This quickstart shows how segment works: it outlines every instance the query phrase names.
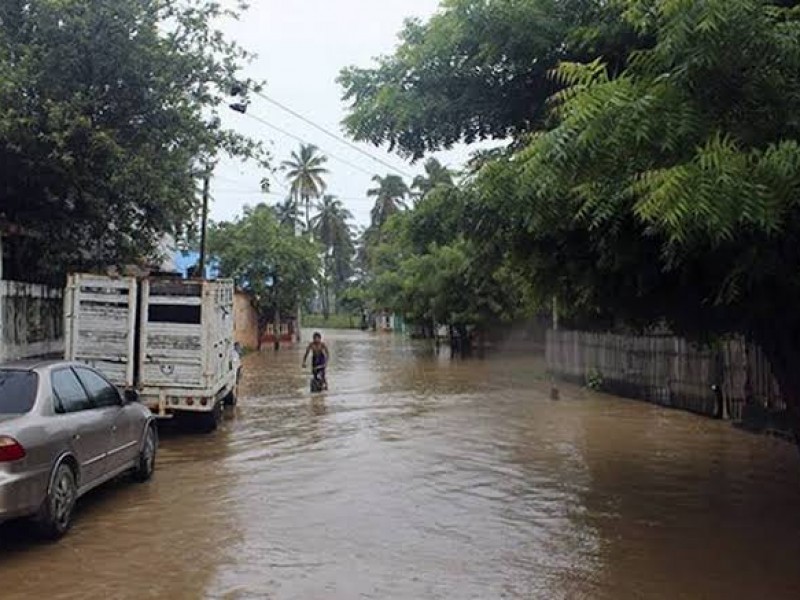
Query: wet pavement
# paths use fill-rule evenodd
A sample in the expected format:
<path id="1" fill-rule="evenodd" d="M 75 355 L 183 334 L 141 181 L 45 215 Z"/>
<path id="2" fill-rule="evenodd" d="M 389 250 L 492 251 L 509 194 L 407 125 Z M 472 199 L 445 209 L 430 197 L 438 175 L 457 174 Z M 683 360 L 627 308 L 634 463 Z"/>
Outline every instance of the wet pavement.
<path id="1" fill-rule="evenodd" d="M 800 598 L 800 454 L 783 441 L 741 433 L 728 424 L 563 386 L 560 402 L 551 401 L 540 358 L 526 354 L 453 362 L 426 347 L 394 336 L 355 332 L 326 334 L 333 356 L 329 377 L 332 391 L 312 398 L 298 347 L 248 355 L 241 401 L 217 433 L 206 436 L 164 430 L 156 478 L 143 486 L 120 480 L 82 500 L 73 531 L 55 546 L 32 541 L 17 523 L 0 528 L 0 598 L 95 599 L 131 598 L 422 599 Z"/>

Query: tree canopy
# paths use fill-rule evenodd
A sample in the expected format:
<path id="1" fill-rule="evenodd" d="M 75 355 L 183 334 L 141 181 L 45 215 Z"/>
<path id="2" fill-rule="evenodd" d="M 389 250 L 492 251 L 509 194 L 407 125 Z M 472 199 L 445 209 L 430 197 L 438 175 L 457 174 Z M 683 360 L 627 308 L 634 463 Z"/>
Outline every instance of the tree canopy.
<path id="1" fill-rule="evenodd" d="M 162 235 L 181 233 L 197 214 L 196 180 L 206 161 L 225 151 L 239 156 L 261 155 L 258 146 L 221 126 L 217 111 L 225 108 L 228 92 L 240 79 L 240 67 L 250 56 L 213 27 L 217 18 L 237 16 L 218 4 L 187 0 L 114 0 L 104 1 L 10 0 L 0 3 L 0 163 L 0 214 L 30 234 L 14 256 L 29 278 L 59 282 L 67 269 L 138 262 L 152 255 Z"/>
<path id="2" fill-rule="evenodd" d="M 439 186 L 444 186 L 449 187 L 454 185 L 454 176 L 453 172 L 443 165 L 435 158 L 431 158 L 425 161 L 424 168 L 424 175 L 418 175 L 412 182 L 411 189 L 416 198 L 421 198 Z"/>
<path id="3" fill-rule="evenodd" d="M 334 300 L 345 287 L 353 271 L 352 263 L 355 250 L 352 230 L 350 224 L 353 216 L 335 196 L 325 195 L 317 206 L 318 212 L 311 221 L 313 235 L 323 249 L 323 272 L 321 278 L 321 295 L 323 307 L 323 314 L 327 316 L 330 312 L 331 292 L 333 292 Z"/>
<path id="4" fill-rule="evenodd" d="M 375 203 L 371 212 L 371 225 L 379 229 L 383 226 L 390 217 L 406 207 L 406 199 L 410 192 L 408 186 L 399 175 L 390 174 L 383 177 L 377 175 L 373 177 L 376 187 L 367 190 L 367 196 L 375 198 Z"/>
<path id="5" fill-rule="evenodd" d="M 636 34 L 604 0 L 445 0 L 437 14 L 428 21 L 409 20 L 400 34 L 400 44 L 394 55 L 381 57 L 373 67 L 349 67 L 342 71 L 339 80 L 351 109 L 343 124 L 353 138 L 379 145 L 388 144 L 390 148 L 415 159 L 423 157 L 425 153 L 449 147 L 458 142 L 472 143 L 479 140 L 516 138 L 541 127 L 549 119 L 548 98 L 561 86 L 548 75 L 563 60 L 591 59 L 601 54 L 611 59 L 615 66 L 623 63 L 632 45 L 639 42 Z"/>
<path id="6" fill-rule="evenodd" d="M 238 287 L 249 293 L 259 314 L 262 328 L 274 314 L 292 314 L 299 304 L 309 299 L 314 291 L 314 282 L 320 269 L 317 245 L 307 236 L 295 236 L 294 232 L 279 224 L 271 207 L 262 204 L 253 207 L 246 207 L 241 217 L 232 222 L 212 223 L 209 232 L 209 253 L 218 263 L 220 275 L 234 279 Z"/>
<path id="7" fill-rule="evenodd" d="M 301 144 L 299 151 L 293 151 L 290 159 L 283 162 L 282 166 L 286 171 L 286 177 L 290 184 L 290 194 L 296 203 L 302 201 L 305 205 L 306 230 L 311 231 L 311 201 L 321 197 L 327 187 L 324 178 L 328 171 L 326 167 L 327 157 L 321 154 L 316 146 L 309 144 Z"/>

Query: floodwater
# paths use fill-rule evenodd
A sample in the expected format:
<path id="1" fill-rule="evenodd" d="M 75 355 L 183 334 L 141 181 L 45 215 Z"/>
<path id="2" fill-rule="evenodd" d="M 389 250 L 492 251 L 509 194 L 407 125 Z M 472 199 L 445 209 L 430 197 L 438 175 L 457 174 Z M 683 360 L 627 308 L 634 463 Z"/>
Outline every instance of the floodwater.
<path id="1" fill-rule="evenodd" d="M 800 458 L 791 444 L 737 431 L 728 424 L 563 386 L 560 402 L 551 401 L 540 358 L 524 354 L 456 362 L 392 335 L 331 332 L 331 392 L 311 398 L 297 348 L 247 356 L 242 399 L 221 430 L 209 437 L 164 431 L 156 479 L 145 485 L 118 482 L 83 499 L 73 531 L 55 546 L 33 542 L 14 525 L 0 528 L 0 598 L 94 599 L 158 598 L 393 599 L 453 599 L 800 598 Z"/>

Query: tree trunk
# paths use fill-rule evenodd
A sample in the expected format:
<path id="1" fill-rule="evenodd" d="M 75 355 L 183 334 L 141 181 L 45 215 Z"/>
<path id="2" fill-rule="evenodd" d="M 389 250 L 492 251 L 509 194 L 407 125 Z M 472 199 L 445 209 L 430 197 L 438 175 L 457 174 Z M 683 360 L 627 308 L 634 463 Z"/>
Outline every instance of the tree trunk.
<path id="1" fill-rule="evenodd" d="M 304 199 L 306 207 L 305 214 L 306 212 L 306 231 L 308 235 L 311 235 L 310 216 L 310 197 L 306 196 Z"/>
<path id="2" fill-rule="evenodd" d="M 327 283 L 323 284 L 322 297 L 322 304 L 324 320 L 327 321 L 330 315 L 329 291 Z"/>
<path id="3" fill-rule="evenodd" d="M 272 288 L 274 305 L 273 319 L 274 325 L 273 329 L 274 335 L 274 350 L 277 351 L 280 349 L 280 332 L 281 326 L 280 303 L 280 298 L 278 292 L 278 285 L 279 283 L 277 274 L 273 274 L 273 290 Z"/>
<path id="4" fill-rule="evenodd" d="M 275 307 L 274 316 L 274 350 L 280 350 L 281 324 L 281 318 L 279 305 L 276 303 Z"/>

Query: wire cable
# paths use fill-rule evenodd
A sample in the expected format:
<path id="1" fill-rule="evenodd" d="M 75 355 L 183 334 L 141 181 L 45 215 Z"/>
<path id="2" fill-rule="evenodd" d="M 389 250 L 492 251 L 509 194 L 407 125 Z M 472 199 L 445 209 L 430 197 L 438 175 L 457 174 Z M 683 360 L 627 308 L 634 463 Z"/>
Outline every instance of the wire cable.
<path id="1" fill-rule="evenodd" d="M 370 153 L 335 133 L 320 125 L 289 107 L 261 92 L 255 92 L 256 95 L 281 109 L 332 138 L 365 156 L 400 175 L 413 180 L 414 176 L 394 166 L 390 163 Z"/>
<path id="2" fill-rule="evenodd" d="M 315 145 L 296 135 L 258 116 L 251 113 L 241 113 L 246 116 L 259 122 L 266 126 L 271 128 L 286 136 L 296 140 L 303 144 Z M 371 177 L 375 176 L 377 174 L 369 171 L 347 160 L 340 157 L 321 147 L 317 146 L 329 156 L 342 163 L 354 169 Z"/>

